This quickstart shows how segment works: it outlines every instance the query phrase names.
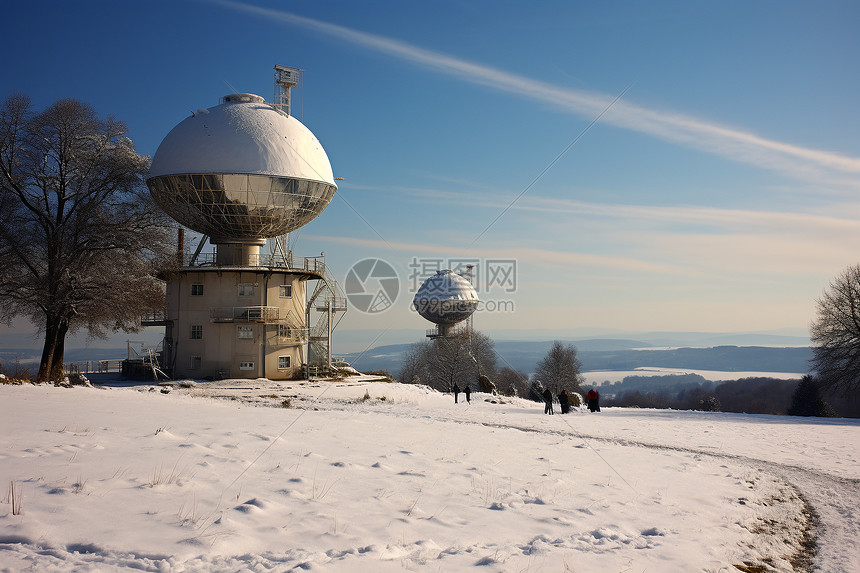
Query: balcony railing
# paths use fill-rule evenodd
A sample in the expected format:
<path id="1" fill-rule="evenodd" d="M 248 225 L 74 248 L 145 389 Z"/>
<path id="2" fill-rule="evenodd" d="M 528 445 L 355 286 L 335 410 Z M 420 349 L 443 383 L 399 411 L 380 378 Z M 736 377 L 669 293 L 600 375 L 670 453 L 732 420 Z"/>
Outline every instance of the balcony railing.
<path id="1" fill-rule="evenodd" d="M 241 322 L 246 323 L 250 322 L 270 324 L 277 323 L 279 318 L 279 307 L 257 306 L 244 306 L 242 307 L 215 307 L 210 310 L 210 319 L 214 322 Z"/>
<path id="2" fill-rule="evenodd" d="M 321 257 L 296 257 L 290 256 L 286 258 L 267 253 L 248 255 L 247 264 L 225 265 L 231 267 L 259 267 L 307 271 L 322 275 L 325 271 L 325 263 Z M 190 256 L 185 257 L 184 265 L 196 267 L 217 267 L 216 252 L 198 254 L 192 266 Z"/>
<path id="3" fill-rule="evenodd" d="M 269 337 L 268 342 L 269 346 L 275 347 L 306 343 L 308 341 L 309 333 L 309 329 L 305 328 L 290 328 L 287 334 L 280 332 Z"/>
<path id="4" fill-rule="evenodd" d="M 438 324 L 435 328 L 426 330 L 426 337 L 431 338 L 455 337 L 467 334 L 471 328 L 467 320 L 456 324 L 445 327 Z"/>

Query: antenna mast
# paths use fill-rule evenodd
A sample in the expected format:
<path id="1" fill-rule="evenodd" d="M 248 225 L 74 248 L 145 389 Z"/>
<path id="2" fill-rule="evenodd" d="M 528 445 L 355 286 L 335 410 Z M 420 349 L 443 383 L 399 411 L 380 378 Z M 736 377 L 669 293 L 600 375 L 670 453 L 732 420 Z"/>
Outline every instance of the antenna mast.
<path id="1" fill-rule="evenodd" d="M 290 114 L 290 89 L 297 86 L 300 80 L 301 69 L 278 65 L 274 65 L 275 74 L 274 78 L 275 84 L 275 97 L 274 106 L 289 116 Z"/>

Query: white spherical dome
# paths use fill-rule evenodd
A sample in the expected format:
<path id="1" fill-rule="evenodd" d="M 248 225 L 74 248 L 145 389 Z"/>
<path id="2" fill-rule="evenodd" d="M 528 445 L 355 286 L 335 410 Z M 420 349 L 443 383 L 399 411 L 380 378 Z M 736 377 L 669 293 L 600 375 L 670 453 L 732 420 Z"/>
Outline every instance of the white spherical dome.
<path id="1" fill-rule="evenodd" d="M 479 303 L 477 292 L 467 279 L 448 269 L 438 271 L 426 280 L 417 291 L 413 300 L 413 306 L 422 317 L 436 324 L 445 325 L 452 325 L 467 319 L 476 309 Z"/>
<path id="2" fill-rule="evenodd" d="M 262 97 L 251 94 L 234 94 L 225 98 L 225 103 L 196 113 L 179 123 L 162 141 L 152 160 L 151 177 L 189 173 L 236 173 L 280 176 L 320 181 L 335 185 L 331 165 L 322 146 L 313 133 L 294 117 L 285 115 L 263 101 Z"/>
<path id="3" fill-rule="evenodd" d="M 234 94 L 226 97 L 223 104 L 197 112 L 181 122 L 164 138 L 153 157 L 148 184 L 155 199 L 164 210 L 181 223 L 200 232 L 222 238 L 272 237 L 294 230 L 316 217 L 329 203 L 336 189 L 331 164 L 320 142 L 301 122 L 265 103 L 262 97 L 251 94 Z"/>

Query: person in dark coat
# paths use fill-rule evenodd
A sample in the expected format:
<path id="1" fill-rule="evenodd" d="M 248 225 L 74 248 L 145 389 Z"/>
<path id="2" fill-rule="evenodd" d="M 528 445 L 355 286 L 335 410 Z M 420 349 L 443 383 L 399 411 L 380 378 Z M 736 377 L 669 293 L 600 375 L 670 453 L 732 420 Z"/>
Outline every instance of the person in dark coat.
<path id="1" fill-rule="evenodd" d="M 552 393 L 549 388 L 546 388 L 543 393 L 543 397 L 545 402 L 545 414 L 553 415 L 553 397 Z"/>
<path id="2" fill-rule="evenodd" d="M 568 413 L 569 409 L 569 399 L 565 389 L 562 389 L 558 397 L 562 414 Z"/>
<path id="3" fill-rule="evenodd" d="M 460 388 L 456 385 L 458 384 L 454 384 L 452 388 L 452 392 L 454 393 L 455 400 L 455 404 L 458 403 L 458 397 L 460 390 Z"/>
<path id="4" fill-rule="evenodd" d="M 465 398 L 466 396 L 467 403 L 470 403 L 470 397 L 471 391 L 470 384 L 466 384 L 464 388 Z"/>
<path id="5" fill-rule="evenodd" d="M 595 388 L 595 411 L 600 412 L 600 407 L 599 403 L 600 399 L 599 393 Z"/>

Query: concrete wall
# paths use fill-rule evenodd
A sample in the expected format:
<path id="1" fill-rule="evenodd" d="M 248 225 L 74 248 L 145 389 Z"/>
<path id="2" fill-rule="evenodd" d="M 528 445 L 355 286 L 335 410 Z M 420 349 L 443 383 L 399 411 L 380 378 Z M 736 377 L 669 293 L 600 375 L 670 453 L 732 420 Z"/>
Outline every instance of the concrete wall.
<path id="1" fill-rule="evenodd" d="M 167 317 L 173 324 L 167 329 L 168 365 L 176 378 L 249 378 L 290 379 L 301 377 L 304 348 L 295 330 L 306 328 L 305 308 L 307 277 L 281 271 L 253 270 L 190 269 L 177 273 L 167 284 Z M 276 307 L 280 325 L 272 321 L 268 324 L 256 320 L 234 319 L 240 307 Z M 281 297 L 281 285 L 291 287 L 291 297 Z M 292 336 L 283 336 L 288 327 Z"/>

